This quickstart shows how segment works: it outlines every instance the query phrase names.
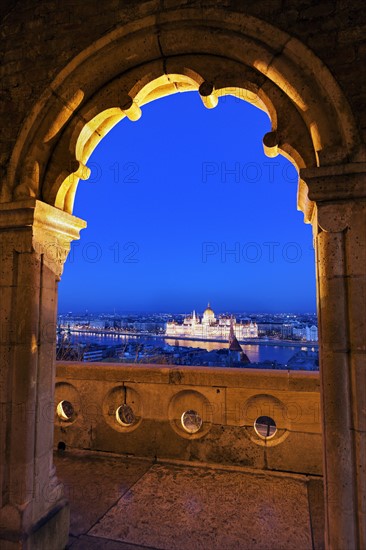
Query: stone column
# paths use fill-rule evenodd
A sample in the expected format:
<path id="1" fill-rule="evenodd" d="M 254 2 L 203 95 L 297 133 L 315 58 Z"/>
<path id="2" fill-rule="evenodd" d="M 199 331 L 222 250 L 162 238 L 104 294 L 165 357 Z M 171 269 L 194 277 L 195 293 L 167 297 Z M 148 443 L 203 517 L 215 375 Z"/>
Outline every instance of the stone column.
<path id="1" fill-rule="evenodd" d="M 355 550 L 366 547 L 366 340 L 366 168 L 363 164 L 303 170 L 301 176 L 309 188 L 309 199 L 315 202 L 313 224 L 316 249 L 318 315 L 319 322 L 321 394 L 324 447 L 324 470 L 326 517 L 326 548 L 333 550 Z"/>
<path id="2" fill-rule="evenodd" d="M 0 484 L 1 488 L 0 513 L 0 546 L 2 550 L 25 548 L 55 550 L 64 547 L 68 539 L 69 521 L 68 507 L 56 477 L 52 459 L 54 407 L 56 319 L 57 309 L 57 286 L 72 240 L 79 238 L 79 230 L 87 225 L 81 220 L 35 199 L 0 205 L 0 403 L 1 407 L 0 440 Z"/>

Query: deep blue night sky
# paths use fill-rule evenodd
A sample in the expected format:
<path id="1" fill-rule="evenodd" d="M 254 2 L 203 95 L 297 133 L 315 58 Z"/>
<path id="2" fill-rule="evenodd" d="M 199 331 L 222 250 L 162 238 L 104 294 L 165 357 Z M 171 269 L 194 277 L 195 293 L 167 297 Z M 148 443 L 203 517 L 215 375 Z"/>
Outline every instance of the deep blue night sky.
<path id="1" fill-rule="evenodd" d="M 202 312 L 209 300 L 214 311 L 245 312 L 315 312 L 315 280 L 311 228 L 303 223 L 303 214 L 296 209 L 297 172 L 282 156 L 270 160 L 263 154 L 262 137 L 271 128 L 267 115 L 248 103 L 232 97 L 221 98 L 218 106 L 210 111 L 204 107 L 197 93 L 184 93 L 164 98 L 144 106 L 142 118 L 135 123 L 125 119 L 106 136 L 87 163 L 92 170 L 90 181 L 80 181 L 73 213 L 89 222 L 66 263 L 59 289 L 59 311 L 132 311 L 187 312 L 195 308 Z"/>

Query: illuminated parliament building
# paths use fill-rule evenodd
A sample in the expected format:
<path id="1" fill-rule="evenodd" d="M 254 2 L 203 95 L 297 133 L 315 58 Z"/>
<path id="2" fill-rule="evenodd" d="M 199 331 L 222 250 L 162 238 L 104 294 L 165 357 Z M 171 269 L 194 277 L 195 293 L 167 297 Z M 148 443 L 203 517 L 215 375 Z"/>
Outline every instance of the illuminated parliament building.
<path id="1" fill-rule="evenodd" d="M 167 322 L 166 327 L 166 335 L 171 336 L 184 337 L 182 336 L 196 337 L 206 339 L 229 339 L 231 326 L 237 339 L 255 338 L 258 337 L 258 329 L 257 324 L 252 322 L 244 323 L 240 323 L 232 316 L 228 316 L 220 315 L 217 319 L 209 303 L 203 314 L 202 319 L 193 311 L 192 315 L 186 316 L 181 324 L 175 321 Z"/>

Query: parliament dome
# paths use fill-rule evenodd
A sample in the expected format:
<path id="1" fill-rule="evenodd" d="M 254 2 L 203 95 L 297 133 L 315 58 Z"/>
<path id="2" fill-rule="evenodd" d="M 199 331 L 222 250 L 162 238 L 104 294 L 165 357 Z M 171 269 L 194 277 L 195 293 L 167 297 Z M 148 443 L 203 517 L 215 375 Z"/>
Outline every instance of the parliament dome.
<path id="1" fill-rule="evenodd" d="M 203 314 L 203 317 L 204 319 L 209 318 L 214 318 L 215 316 L 214 312 L 210 306 L 210 303 L 208 303 L 208 305 Z"/>

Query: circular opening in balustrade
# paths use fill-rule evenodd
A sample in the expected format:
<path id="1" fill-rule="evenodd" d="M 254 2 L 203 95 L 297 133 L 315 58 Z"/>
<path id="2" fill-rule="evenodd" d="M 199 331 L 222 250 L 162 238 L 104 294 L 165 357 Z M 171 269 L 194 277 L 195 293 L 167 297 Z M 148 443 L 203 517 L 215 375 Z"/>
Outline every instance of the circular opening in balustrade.
<path id="1" fill-rule="evenodd" d="M 201 416 L 194 410 L 188 410 L 183 413 L 181 417 L 181 422 L 182 426 L 186 432 L 193 434 L 198 432 L 202 428 L 203 422 Z"/>
<path id="2" fill-rule="evenodd" d="M 260 416 L 255 420 L 254 424 L 254 428 L 257 434 L 261 437 L 267 439 L 272 437 L 276 434 L 277 430 L 276 424 L 274 420 L 270 417 L 266 416 Z"/>
<path id="3" fill-rule="evenodd" d="M 128 427 L 133 425 L 136 421 L 136 417 L 132 409 L 129 405 L 125 404 L 124 404 L 120 406 L 119 406 L 116 411 L 116 419 L 119 424 L 125 427 Z"/>
<path id="4" fill-rule="evenodd" d="M 58 403 L 56 410 L 57 415 L 59 419 L 66 422 L 71 421 L 74 414 L 74 408 L 72 404 L 68 401 L 67 400 L 63 400 Z"/>

